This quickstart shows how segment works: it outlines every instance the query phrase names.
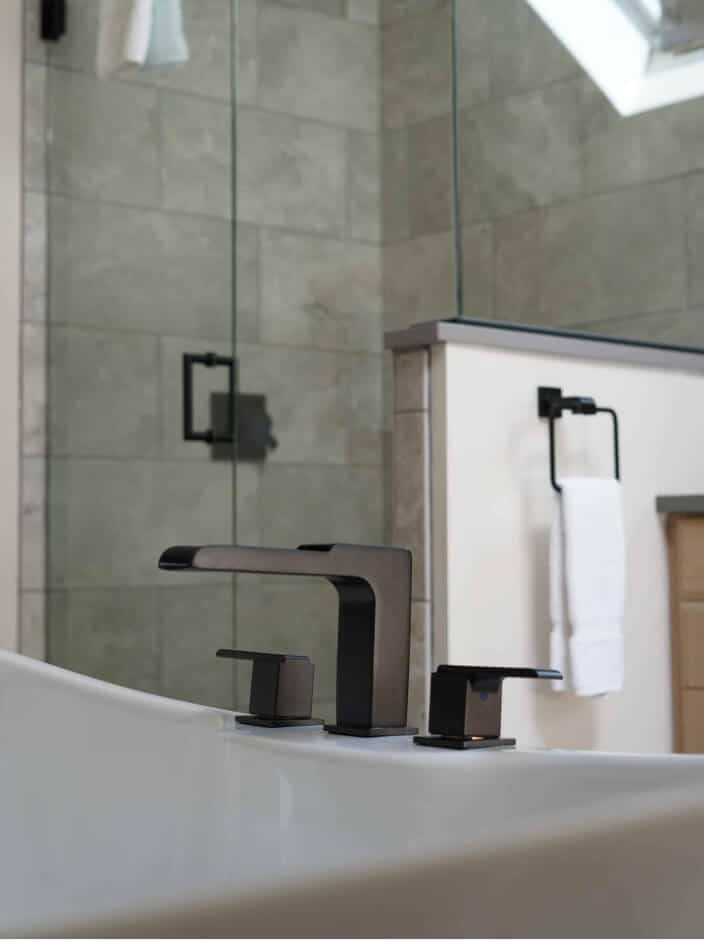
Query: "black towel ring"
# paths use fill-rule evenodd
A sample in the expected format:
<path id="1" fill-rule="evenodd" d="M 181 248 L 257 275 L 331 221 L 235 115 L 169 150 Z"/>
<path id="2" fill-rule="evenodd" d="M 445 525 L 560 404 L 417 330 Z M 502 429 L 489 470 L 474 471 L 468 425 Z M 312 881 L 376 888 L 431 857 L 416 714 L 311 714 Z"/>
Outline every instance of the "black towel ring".
<path id="1" fill-rule="evenodd" d="M 569 411 L 574 414 L 590 415 L 600 413 L 606 413 L 611 416 L 613 425 L 614 461 L 614 473 L 615 479 L 620 480 L 619 432 L 617 412 L 612 408 L 597 406 L 593 398 L 580 396 L 563 397 L 561 388 L 548 387 L 540 386 L 538 390 L 538 417 L 547 418 L 549 423 L 550 467 L 550 480 L 553 488 L 556 492 L 561 493 L 561 487 L 557 482 L 556 473 L 555 442 L 554 425 L 555 419 L 562 418 L 562 411 Z"/>

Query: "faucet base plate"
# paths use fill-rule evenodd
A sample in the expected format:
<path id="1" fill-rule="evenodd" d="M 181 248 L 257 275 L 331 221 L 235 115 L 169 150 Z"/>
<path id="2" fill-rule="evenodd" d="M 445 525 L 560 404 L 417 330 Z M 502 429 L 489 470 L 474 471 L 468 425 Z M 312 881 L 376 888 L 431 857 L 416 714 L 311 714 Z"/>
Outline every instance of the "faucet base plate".
<path id="1" fill-rule="evenodd" d="M 395 727 L 382 727 L 376 726 L 368 728 L 356 728 L 347 726 L 327 724 L 323 726 L 325 731 L 332 734 L 339 734 L 351 736 L 366 737 L 396 736 L 403 735 L 415 735 L 419 729 L 407 726 Z"/>
<path id="2" fill-rule="evenodd" d="M 516 738 L 456 738 L 439 735 L 415 735 L 414 743 L 422 746 L 437 747 L 453 749 L 477 749 L 514 747 L 516 743 Z"/>
<path id="3" fill-rule="evenodd" d="M 271 719 L 250 715 L 237 715 L 236 722 L 242 724 L 270 728 L 281 728 L 286 727 L 323 725 L 322 719 L 308 718 L 275 718 Z"/>

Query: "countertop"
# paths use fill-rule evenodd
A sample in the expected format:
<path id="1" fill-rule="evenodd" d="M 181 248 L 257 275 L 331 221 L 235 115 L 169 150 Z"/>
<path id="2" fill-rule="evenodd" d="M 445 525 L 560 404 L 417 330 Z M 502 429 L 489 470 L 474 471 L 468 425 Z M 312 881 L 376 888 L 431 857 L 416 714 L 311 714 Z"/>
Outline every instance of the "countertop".
<path id="1" fill-rule="evenodd" d="M 656 508 L 657 512 L 667 514 L 681 513 L 682 514 L 700 514 L 704 515 L 704 494 L 686 494 L 684 495 L 661 495 L 656 497 Z"/>

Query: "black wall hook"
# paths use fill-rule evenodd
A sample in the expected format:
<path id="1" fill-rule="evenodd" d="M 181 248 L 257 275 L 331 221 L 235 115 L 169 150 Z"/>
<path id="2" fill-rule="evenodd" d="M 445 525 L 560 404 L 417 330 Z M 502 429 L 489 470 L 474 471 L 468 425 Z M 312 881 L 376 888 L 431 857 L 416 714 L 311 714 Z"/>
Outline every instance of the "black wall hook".
<path id="1" fill-rule="evenodd" d="M 550 480 L 553 488 L 556 492 L 561 493 L 561 486 L 557 483 L 556 472 L 554 421 L 562 417 L 563 411 L 569 411 L 574 414 L 591 415 L 605 412 L 611 416 L 613 424 L 614 472 L 615 479 L 620 480 L 620 462 L 618 417 L 616 411 L 611 408 L 598 406 L 593 398 L 584 396 L 563 397 L 561 388 L 540 386 L 538 390 L 538 417 L 547 418 L 549 423 L 550 465 Z"/>

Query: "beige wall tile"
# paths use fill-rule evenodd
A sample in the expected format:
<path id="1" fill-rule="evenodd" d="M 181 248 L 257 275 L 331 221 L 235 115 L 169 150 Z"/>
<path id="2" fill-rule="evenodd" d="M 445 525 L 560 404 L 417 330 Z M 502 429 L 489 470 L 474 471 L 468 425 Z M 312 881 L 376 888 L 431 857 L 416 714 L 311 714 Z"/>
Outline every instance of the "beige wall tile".
<path id="1" fill-rule="evenodd" d="M 398 413 L 394 416 L 392 482 L 393 489 L 392 532 L 392 543 L 410 549 L 413 555 L 413 598 L 418 599 L 427 599 L 430 592 L 427 519 L 429 510 L 427 498 L 428 490 L 427 470 L 428 454 L 428 414 L 417 412 L 413 413 Z"/>
<path id="2" fill-rule="evenodd" d="M 429 365 L 427 348 L 396 353 L 393 359 L 394 381 L 394 412 L 427 411 L 429 407 Z"/>

